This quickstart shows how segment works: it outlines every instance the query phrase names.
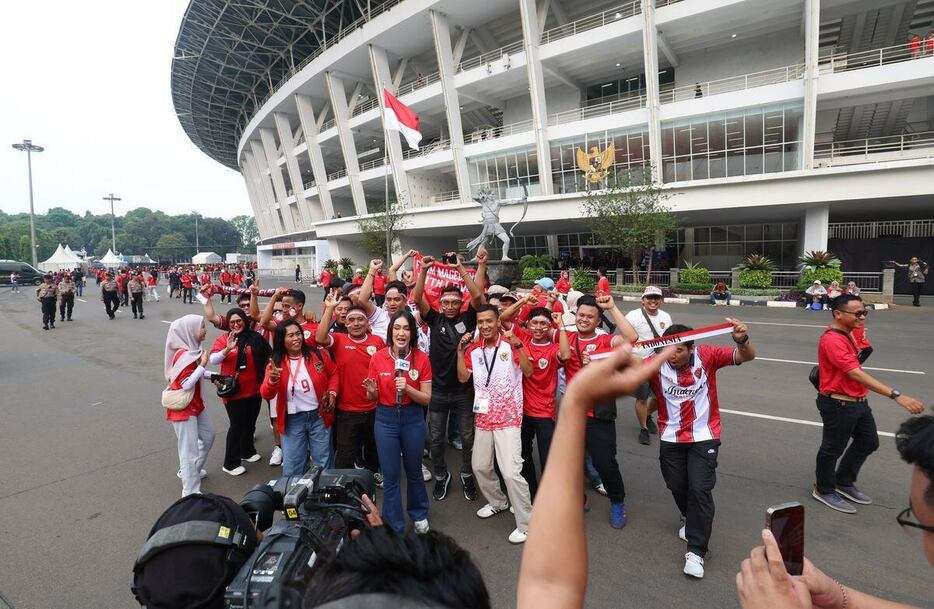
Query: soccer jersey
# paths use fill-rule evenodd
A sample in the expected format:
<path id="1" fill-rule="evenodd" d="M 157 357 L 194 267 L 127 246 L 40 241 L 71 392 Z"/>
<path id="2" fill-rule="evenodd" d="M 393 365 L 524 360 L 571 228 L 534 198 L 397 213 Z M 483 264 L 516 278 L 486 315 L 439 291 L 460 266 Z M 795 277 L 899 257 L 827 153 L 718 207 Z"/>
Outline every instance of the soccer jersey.
<path id="1" fill-rule="evenodd" d="M 579 333 L 575 331 L 573 332 L 568 332 L 568 337 L 570 349 L 570 356 L 568 360 L 565 364 L 566 376 L 566 382 L 569 384 L 573 378 L 581 369 L 583 365 L 583 355 L 588 355 L 598 350 L 604 350 L 612 348 L 613 335 L 609 334 L 598 334 L 589 338 L 580 338 Z M 556 339 L 556 331 L 552 335 Z"/>
<path id="2" fill-rule="evenodd" d="M 389 347 L 384 347 L 371 358 L 366 377 L 376 379 L 377 383 L 378 403 L 391 406 L 396 405 L 396 395 L 397 391 L 395 386 L 396 366 L 396 361 L 391 352 Z M 410 365 L 409 370 L 404 373 L 407 384 L 415 389 L 420 390 L 421 382 L 432 382 L 432 370 L 427 356 L 419 350 L 415 350 L 406 357 Z M 407 393 L 403 392 L 400 405 L 407 405 L 413 403 Z"/>
<path id="3" fill-rule="evenodd" d="M 338 409 L 350 412 L 365 412 L 375 408 L 375 402 L 368 400 L 363 383 L 363 379 L 367 378 L 370 361 L 375 354 L 385 346 L 383 339 L 368 333 L 363 339 L 354 339 L 348 334 L 334 333 L 329 336 L 329 347 L 337 367 L 340 378 L 340 392 L 338 400 Z"/>
<path id="4" fill-rule="evenodd" d="M 543 343 L 536 343 L 529 332 L 514 324 L 513 331 L 517 338 L 523 341 L 524 347 L 533 367 L 533 374 L 529 377 L 523 377 L 523 391 L 524 407 L 523 412 L 525 416 L 544 418 L 554 418 L 556 405 L 555 400 L 555 392 L 558 382 L 558 373 L 563 365 L 558 358 L 560 347 L 557 342 L 547 341 Z"/>
<path id="5" fill-rule="evenodd" d="M 290 372 L 286 391 L 287 401 L 287 414 L 293 414 L 317 410 L 319 405 L 316 392 L 303 357 L 288 357 L 286 361 Z"/>
<path id="6" fill-rule="evenodd" d="M 483 338 L 468 347 L 465 357 L 466 367 L 473 372 L 475 424 L 477 429 L 490 431 L 521 426 L 523 410 L 523 375 L 520 368 L 518 355 L 509 342 L 499 337 L 494 347 L 485 347 Z"/>

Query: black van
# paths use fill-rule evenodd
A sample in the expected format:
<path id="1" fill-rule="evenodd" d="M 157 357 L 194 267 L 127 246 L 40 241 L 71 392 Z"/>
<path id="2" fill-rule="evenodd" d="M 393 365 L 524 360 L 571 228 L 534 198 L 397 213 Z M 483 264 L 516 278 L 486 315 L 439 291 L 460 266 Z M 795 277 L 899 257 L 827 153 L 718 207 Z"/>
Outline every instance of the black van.
<path id="1" fill-rule="evenodd" d="M 42 283 L 44 274 L 30 265 L 25 263 L 11 260 L 0 260 L 0 284 L 4 284 L 8 285 L 11 283 L 10 278 L 11 274 L 15 272 L 19 275 L 18 283 L 21 285 L 30 285 L 28 284 L 38 285 Z"/>

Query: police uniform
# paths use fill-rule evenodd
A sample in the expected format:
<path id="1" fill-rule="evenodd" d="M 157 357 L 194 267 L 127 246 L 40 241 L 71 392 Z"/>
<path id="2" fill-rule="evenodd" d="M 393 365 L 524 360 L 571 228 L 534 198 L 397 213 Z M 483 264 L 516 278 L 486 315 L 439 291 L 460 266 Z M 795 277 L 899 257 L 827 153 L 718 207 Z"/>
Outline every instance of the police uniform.
<path id="1" fill-rule="evenodd" d="M 127 291 L 130 296 L 132 309 L 134 318 L 144 319 L 143 308 L 143 296 L 144 286 L 142 282 L 135 277 L 134 277 L 127 283 Z"/>
<path id="2" fill-rule="evenodd" d="M 77 286 L 75 282 L 68 280 L 63 280 L 58 284 L 59 304 L 59 313 L 60 319 L 64 321 L 67 314 L 67 319 L 71 322 L 75 298 L 76 290 Z"/>
<path id="3" fill-rule="evenodd" d="M 110 319 L 114 319 L 114 314 L 118 309 L 120 305 L 118 290 L 118 285 L 113 277 L 108 276 L 101 284 L 101 298 L 105 305 L 105 309 L 107 314 Z"/>
<path id="4" fill-rule="evenodd" d="M 53 284 L 43 283 L 36 288 L 36 292 L 37 298 L 41 304 L 41 308 L 43 320 L 43 326 L 46 331 L 50 327 L 54 328 L 55 314 L 55 305 L 58 292 L 58 287 Z"/>

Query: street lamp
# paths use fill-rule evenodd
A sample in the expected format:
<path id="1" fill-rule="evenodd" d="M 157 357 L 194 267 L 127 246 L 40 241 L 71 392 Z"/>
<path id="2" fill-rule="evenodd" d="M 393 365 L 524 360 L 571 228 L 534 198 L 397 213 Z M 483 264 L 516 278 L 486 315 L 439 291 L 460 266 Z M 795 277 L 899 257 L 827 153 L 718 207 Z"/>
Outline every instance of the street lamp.
<path id="1" fill-rule="evenodd" d="M 24 139 L 22 143 L 18 143 L 11 145 L 16 149 L 20 151 L 25 151 L 27 155 L 29 190 L 30 220 L 30 228 L 32 259 L 32 266 L 37 268 L 37 246 L 36 241 L 32 178 L 31 167 L 31 155 L 33 152 L 38 153 L 43 152 L 44 148 L 34 144 L 28 139 Z"/>
<path id="2" fill-rule="evenodd" d="M 193 213 L 195 222 L 196 242 L 196 254 L 200 253 L 199 236 L 198 220 L 200 216 L 197 212 Z"/>
<path id="3" fill-rule="evenodd" d="M 113 193 L 109 193 L 109 195 L 101 198 L 104 200 L 108 200 L 111 206 L 112 224 L 112 250 L 115 255 L 117 254 L 115 239 L 115 222 L 114 205 L 114 201 L 121 201 L 122 199 L 114 196 Z"/>

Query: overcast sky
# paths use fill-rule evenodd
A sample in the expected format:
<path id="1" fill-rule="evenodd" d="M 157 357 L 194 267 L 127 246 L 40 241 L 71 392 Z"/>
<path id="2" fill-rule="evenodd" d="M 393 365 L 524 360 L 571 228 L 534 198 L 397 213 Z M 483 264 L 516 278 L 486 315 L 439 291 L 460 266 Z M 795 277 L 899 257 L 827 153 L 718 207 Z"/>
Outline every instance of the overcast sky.
<path id="1" fill-rule="evenodd" d="M 0 92 L 0 209 L 8 213 L 28 211 L 26 155 L 10 146 L 28 137 L 47 151 L 32 157 L 36 213 L 58 205 L 79 213 L 109 213 L 109 203 L 100 198 L 110 192 L 123 199 L 116 207 L 117 216 L 139 205 L 173 214 L 199 210 L 203 215 L 225 217 L 252 213 L 242 177 L 202 153 L 186 136 L 174 114 L 170 90 L 170 71 L 175 39 L 188 0 L 93 0 L 89 2 L 70 0 L 8 0 L 0 7 L 0 51 L 3 86 Z"/>

